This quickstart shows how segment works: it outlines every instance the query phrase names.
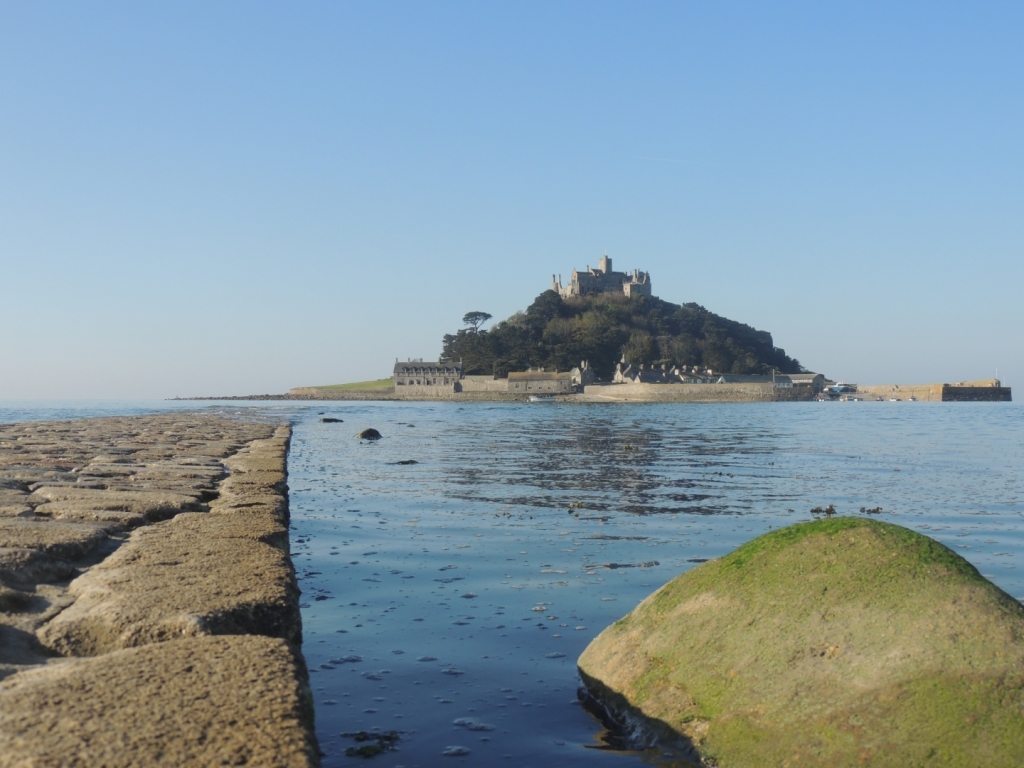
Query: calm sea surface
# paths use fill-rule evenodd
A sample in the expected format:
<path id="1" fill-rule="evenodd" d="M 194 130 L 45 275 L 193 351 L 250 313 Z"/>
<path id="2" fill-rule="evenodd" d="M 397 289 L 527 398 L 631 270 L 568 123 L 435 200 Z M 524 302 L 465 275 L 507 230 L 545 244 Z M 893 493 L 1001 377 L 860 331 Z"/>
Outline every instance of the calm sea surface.
<path id="1" fill-rule="evenodd" d="M 355 740 L 350 734 L 397 731 L 397 749 L 372 758 L 376 765 L 632 766 L 649 764 L 654 756 L 604 750 L 600 724 L 578 704 L 575 659 L 599 632 L 667 580 L 772 528 L 810 519 L 809 508 L 833 504 L 841 515 L 881 506 L 879 518 L 925 532 L 960 553 L 1009 594 L 1024 599 L 1024 408 L 1016 404 L 862 403 L 748 404 L 660 404 L 244 403 L 213 403 L 213 410 L 292 419 L 295 427 L 290 462 L 293 555 L 303 591 L 304 648 L 317 705 L 317 727 L 326 767 L 362 764 L 345 750 L 377 742 Z M 197 403 L 0 403 L 0 422 L 153 412 Z M 376 427 L 385 437 L 372 444 L 352 437 L 365 427 Z M 321 424 L 321 416 L 342 418 L 342 424 Z"/>

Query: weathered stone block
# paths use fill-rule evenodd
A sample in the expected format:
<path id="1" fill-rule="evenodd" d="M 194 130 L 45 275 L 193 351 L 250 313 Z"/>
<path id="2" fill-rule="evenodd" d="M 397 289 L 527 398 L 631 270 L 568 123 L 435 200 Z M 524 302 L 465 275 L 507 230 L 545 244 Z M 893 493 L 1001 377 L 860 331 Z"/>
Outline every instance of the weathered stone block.
<path id="1" fill-rule="evenodd" d="M 36 550 L 24 549 L 0 548 L 0 581 L 9 585 L 28 585 L 60 581 L 68 578 L 76 571 L 70 563 Z"/>
<path id="2" fill-rule="evenodd" d="M 76 601 L 39 631 L 40 640 L 63 655 L 96 655 L 118 649 L 193 636 L 227 634 L 263 634 L 301 643 L 301 620 L 298 607 L 298 590 L 286 546 L 287 530 L 273 515 L 213 515 L 205 513 L 184 513 L 170 521 L 135 530 L 128 541 L 111 556 L 71 583 L 69 593 Z"/>
<path id="3" fill-rule="evenodd" d="M 77 560 L 91 552 L 107 536 L 101 528 L 91 524 L 53 521 L 43 518 L 0 518 L 0 548 L 25 549 L 33 549 L 64 560 Z"/>
<path id="4" fill-rule="evenodd" d="M 111 653 L 98 658 L 67 660 L 17 674 L 0 683 L 0 760 L 4 765 L 63 768 L 240 765 L 303 768 L 319 764 L 313 734 L 313 711 L 305 667 L 295 651 L 283 640 L 249 635 L 192 639 Z"/>

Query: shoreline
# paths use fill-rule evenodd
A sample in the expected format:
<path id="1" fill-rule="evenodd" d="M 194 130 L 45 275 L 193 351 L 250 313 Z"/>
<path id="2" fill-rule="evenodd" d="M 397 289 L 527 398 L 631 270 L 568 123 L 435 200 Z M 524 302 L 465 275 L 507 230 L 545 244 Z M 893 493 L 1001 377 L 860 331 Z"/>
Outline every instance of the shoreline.
<path id="1" fill-rule="evenodd" d="M 585 386 L 582 392 L 564 393 L 536 392 L 468 391 L 433 394 L 418 392 L 413 394 L 397 393 L 394 387 L 368 390 L 303 387 L 294 388 L 287 393 L 217 397 L 170 398 L 173 401 L 337 401 L 422 402 L 529 402 L 530 396 L 539 396 L 545 400 L 562 403 L 661 402 L 693 403 L 784 402 L 806 402 L 815 400 L 817 395 L 808 387 L 778 387 L 762 384 L 601 384 Z M 977 382 L 960 382 L 956 384 L 862 385 L 852 394 L 878 399 L 900 399 L 943 402 L 1012 402 L 1011 388 L 1001 386 L 993 379 Z"/>
<path id="2" fill-rule="evenodd" d="M 617 385 L 588 385 L 581 393 L 512 393 L 489 391 L 475 391 L 440 394 L 398 394 L 392 390 L 336 390 L 316 388 L 296 388 L 287 393 L 221 397 L 173 398 L 177 401 L 369 401 L 392 402 L 456 402 L 465 403 L 528 402 L 531 395 L 561 403 L 654 402 L 792 402 L 813 400 L 813 394 L 806 388 L 774 388 L 769 386 L 740 384 L 680 385 Z"/>

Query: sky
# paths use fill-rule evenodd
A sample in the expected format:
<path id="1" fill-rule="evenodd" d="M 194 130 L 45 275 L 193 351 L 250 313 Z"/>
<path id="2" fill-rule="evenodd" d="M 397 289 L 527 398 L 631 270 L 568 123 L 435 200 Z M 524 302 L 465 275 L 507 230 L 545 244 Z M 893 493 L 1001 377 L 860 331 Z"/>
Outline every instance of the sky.
<path id="1" fill-rule="evenodd" d="M 925 383 L 993 377 L 1024 386 L 1024 5 L 1017 3 L 354 2 L 232 3 L 0 3 L 0 399 L 147 398 L 257 394 L 390 376 L 395 358 L 435 358 L 466 312 L 480 310 L 502 319 L 527 306 L 552 280 L 610 256 L 617 270 L 649 270 L 655 295 L 676 303 L 691 302 L 773 334 L 774 341 L 811 370 L 858 383 Z"/>

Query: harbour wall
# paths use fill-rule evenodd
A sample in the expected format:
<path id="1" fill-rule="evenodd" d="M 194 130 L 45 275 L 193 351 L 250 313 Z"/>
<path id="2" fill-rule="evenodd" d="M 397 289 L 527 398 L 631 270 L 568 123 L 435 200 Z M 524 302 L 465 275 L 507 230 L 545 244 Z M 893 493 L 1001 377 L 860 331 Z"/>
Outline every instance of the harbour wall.
<path id="1" fill-rule="evenodd" d="M 254 399 L 311 400 L 391 401 L 409 401 L 510 402 L 520 402 L 528 400 L 526 394 L 482 390 L 455 392 L 441 391 L 442 388 L 416 387 L 409 387 L 407 392 L 404 387 L 402 393 L 396 393 L 393 389 L 373 390 L 340 390 L 309 388 L 294 388 L 287 395 L 271 396 L 258 396 Z"/>
<path id="2" fill-rule="evenodd" d="M 42 766 L 319 765 L 308 673 L 300 650 L 302 637 L 298 589 L 289 551 L 286 459 L 290 437 L 289 425 L 234 421 L 198 414 L 181 414 L 0 425 L 0 755 L 2 764 Z"/>
<path id="3" fill-rule="evenodd" d="M 884 385 L 859 385 L 856 394 L 873 398 L 880 397 L 885 400 L 896 398 L 906 400 L 913 397 L 920 401 L 947 402 L 1012 402 L 1011 388 L 1002 386 L 998 379 L 958 382 L 952 385 L 947 383 L 938 384 Z"/>
<path id="4" fill-rule="evenodd" d="M 653 384 L 636 383 L 632 384 L 587 385 L 579 399 L 586 402 L 782 402 L 807 401 L 813 399 L 813 394 L 808 387 L 777 387 L 761 384 Z"/>
<path id="5" fill-rule="evenodd" d="M 759 384 L 642 384 L 602 384 L 585 386 L 583 393 L 559 394 L 553 398 L 560 402 L 741 402 L 806 401 L 814 397 L 808 387 L 783 388 Z M 474 402 L 522 402 L 528 399 L 529 393 L 513 393 L 488 389 L 468 389 L 455 393 L 404 392 L 398 395 L 392 390 L 338 390 L 311 388 L 296 388 L 281 396 L 258 396 L 252 399 L 366 400 L 443 401 Z"/>

